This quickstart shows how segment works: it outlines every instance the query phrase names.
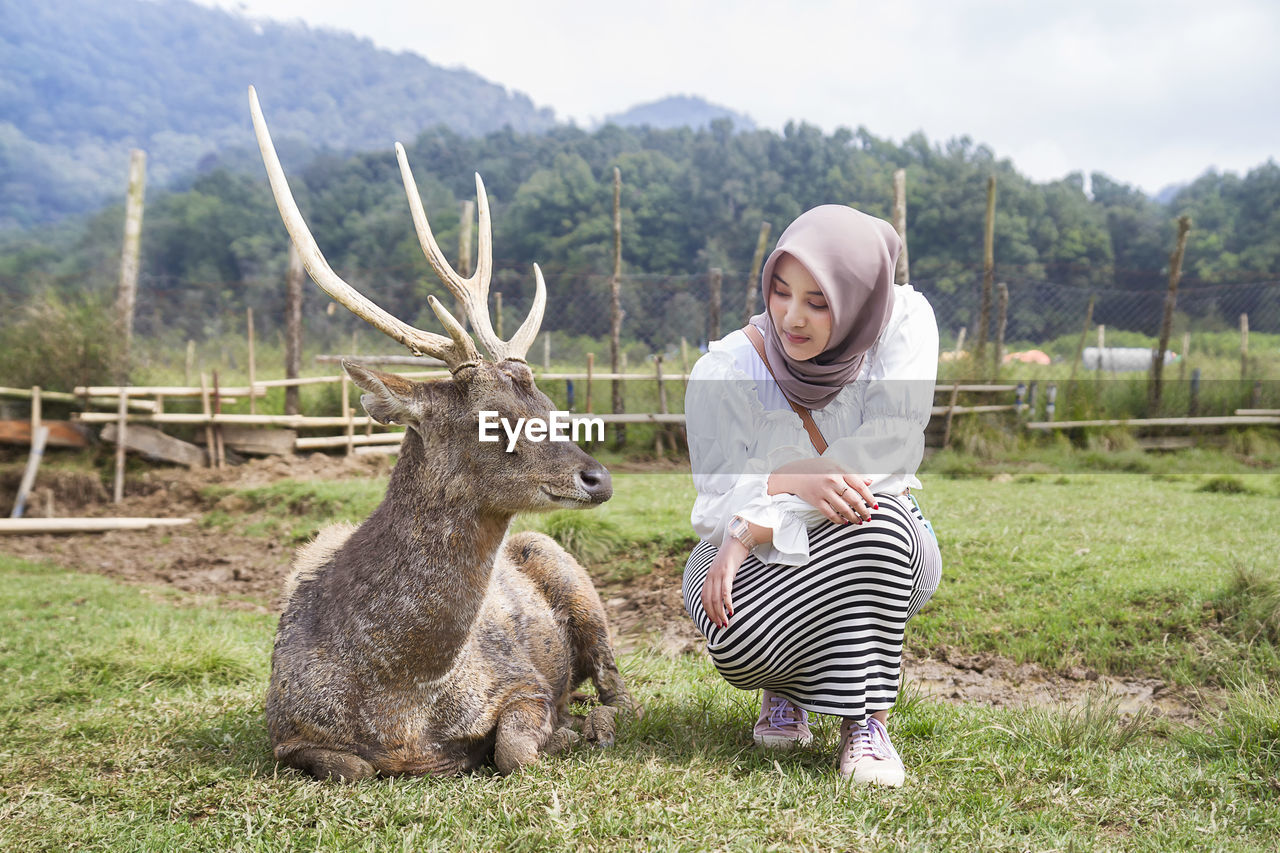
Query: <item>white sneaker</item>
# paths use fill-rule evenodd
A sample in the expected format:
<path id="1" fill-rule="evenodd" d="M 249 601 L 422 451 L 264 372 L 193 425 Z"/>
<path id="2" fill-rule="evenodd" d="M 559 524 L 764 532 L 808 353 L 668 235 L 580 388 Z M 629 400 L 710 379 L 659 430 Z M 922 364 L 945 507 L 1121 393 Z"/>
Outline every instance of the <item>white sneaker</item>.
<path id="1" fill-rule="evenodd" d="M 839 758 L 839 771 L 842 778 L 851 779 L 856 784 L 867 784 L 900 787 L 905 780 L 905 769 L 901 759 L 889 739 L 886 727 L 876 717 L 869 717 L 866 726 L 860 725 L 849 719 L 845 719 L 842 725 Z"/>

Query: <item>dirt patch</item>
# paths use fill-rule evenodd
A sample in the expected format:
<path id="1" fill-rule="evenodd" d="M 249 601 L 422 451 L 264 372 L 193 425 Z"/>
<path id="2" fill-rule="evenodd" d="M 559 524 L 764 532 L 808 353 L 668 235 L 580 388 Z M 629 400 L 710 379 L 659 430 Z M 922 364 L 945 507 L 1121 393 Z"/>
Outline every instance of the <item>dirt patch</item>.
<path id="1" fill-rule="evenodd" d="M 224 530 L 201 527 L 198 522 L 186 527 L 98 534 L 0 537 L 0 551 L 26 559 L 47 561 L 69 569 L 102 574 L 131 583 L 165 585 L 196 596 L 212 596 L 224 606 L 274 611 L 294 550 L 281 541 L 230 535 Z M 112 504 L 103 485 L 93 473 L 43 472 L 28 515 L 39 516 L 51 505 L 56 515 L 188 517 L 196 519 L 216 507 L 243 517 L 246 525 L 254 521 L 246 501 L 206 494 L 206 486 L 219 485 L 241 489 L 267 485 L 282 479 L 363 479 L 387 474 L 391 462 L 381 455 L 342 457 L 316 455 L 258 460 L 223 470 L 156 469 L 128 479 L 123 503 Z M 1195 698 L 1154 679 L 1118 679 L 1077 667 L 1065 672 L 1052 672 L 1036 664 L 1020 664 L 992 655 L 975 655 L 945 648 L 938 657 L 904 656 L 904 676 L 927 696 L 949 702 L 1015 708 L 1080 704 L 1103 688 L 1119 698 L 1121 710 L 1135 712 L 1142 708 L 1175 721 L 1195 719 Z M 621 652 L 648 646 L 669 654 L 704 653 L 704 640 L 683 609 L 681 588 L 684 554 L 660 557 L 649 573 L 620 582 L 596 582 Z M 0 493 L 13 494 L 6 487 L 14 472 L 0 469 Z M 653 472 L 655 462 L 635 466 Z"/>
<path id="2" fill-rule="evenodd" d="M 274 608 L 292 557 L 292 547 L 279 541 L 230 535 L 224 530 L 201 527 L 197 519 L 225 499 L 203 493 L 210 484 L 247 489 L 286 479 L 362 479 L 386 474 L 390 466 L 385 456 L 332 457 L 317 455 L 264 459 L 221 470 L 155 469 L 127 479 L 123 502 L 114 505 L 105 489 L 93 473 L 42 472 L 37 485 L 53 492 L 54 515 L 93 517 L 189 517 L 198 522 L 184 527 L 93 534 L 10 536 L 0 538 L 0 551 L 26 559 L 49 562 L 70 569 L 101 574 L 131 583 L 168 585 L 187 593 L 217 596 L 233 607 Z M 45 517 L 46 502 L 34 499 L 27 517 Z M 245 524 L 252 523 L 253 515 L 242 512 Z M 0 472 L 1 483 L 8 472 Z"/>

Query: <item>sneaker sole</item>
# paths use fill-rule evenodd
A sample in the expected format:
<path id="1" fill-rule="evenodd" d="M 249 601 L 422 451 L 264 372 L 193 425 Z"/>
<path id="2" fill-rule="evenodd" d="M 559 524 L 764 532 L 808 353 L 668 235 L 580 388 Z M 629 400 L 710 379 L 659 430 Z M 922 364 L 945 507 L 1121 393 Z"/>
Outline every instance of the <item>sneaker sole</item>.
<path id="1" fill-rule="evenodd" d="M 752 736 L 757 746 L 768 749 L 789 749 L 797 747 L 808 746 L 812 743 L 812 735 L 805 738 L 763 735 L 756 734 Z"/>

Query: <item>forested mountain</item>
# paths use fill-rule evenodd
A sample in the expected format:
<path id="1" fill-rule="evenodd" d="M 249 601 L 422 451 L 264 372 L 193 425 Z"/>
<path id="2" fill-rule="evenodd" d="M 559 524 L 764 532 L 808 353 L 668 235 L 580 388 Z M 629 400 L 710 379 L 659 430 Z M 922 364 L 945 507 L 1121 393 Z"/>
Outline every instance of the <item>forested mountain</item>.
<path id="1" fill-rule="evenodd" d="M 721 106 L 713 104 L 700 97 L 684 95 L 676 95 L 632 107 L 626 111 L 608 116 L 605 121 L 627 127 L 647 126 L 656 129 L 670 129 L 684 127 L 695 129 L 705 129 L 716 119 L 728 119 L 732 121 L 735 130 L 743 131 L 756 130 L 756 125 L 750 117 Z"/>
<path id="2" fill-rule="evenodd" d="M 213 162 L 218 152 L 253 146 L 244 93 L 253 82 L 273 110 L 273 128 L 280 140 L 301 139 L 311 148 L 338 150 L 384 150 L 396 139 L 410 139 L 432 124 L 444 123 L 462 135 L 480 134 L 509 126 L 520 132 L 548 129 L 555 122 L 551 112 L 468 71 L 442 69 L 413 54 L 387 52 L 356 36 L 293 24 L 258 22 L 180 0 L 0 0 L 0 228 L 26 225 L 93 208 L 124 191 L 129 147 L 147 150 L 149 181 L 156 187 Z M 288 151 L 297 163 L 303 159 L 296 145 Z"/>

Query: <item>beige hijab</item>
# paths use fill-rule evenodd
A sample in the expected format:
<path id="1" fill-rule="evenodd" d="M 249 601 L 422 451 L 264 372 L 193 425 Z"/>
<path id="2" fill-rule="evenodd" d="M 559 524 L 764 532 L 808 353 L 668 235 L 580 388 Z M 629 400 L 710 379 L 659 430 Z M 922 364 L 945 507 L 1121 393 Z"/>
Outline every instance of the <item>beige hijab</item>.
<path id="1" fill-rule="evenodd" d="M 823 409 L 859 373 L 865 356 L 889 322 L 893 305 L 893 278 L 902 243 L 892 224 L 843 205 L 823 205 L 803 213 L 783 232 L 763 268 L 762 287 L 766 310 L 749 321 L 763 333 L 768 360 L 785 396 L 807 408 Z M 782 347 L 767 308 L 774 266 L 783 252 L 792 255 L 805 267 L 823 292 L 832 313 L 832 335 L 823 353 L 804 361 L 791 359 Z"/>

